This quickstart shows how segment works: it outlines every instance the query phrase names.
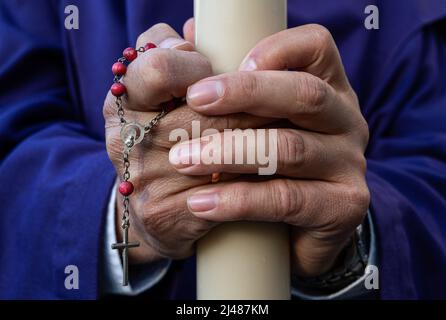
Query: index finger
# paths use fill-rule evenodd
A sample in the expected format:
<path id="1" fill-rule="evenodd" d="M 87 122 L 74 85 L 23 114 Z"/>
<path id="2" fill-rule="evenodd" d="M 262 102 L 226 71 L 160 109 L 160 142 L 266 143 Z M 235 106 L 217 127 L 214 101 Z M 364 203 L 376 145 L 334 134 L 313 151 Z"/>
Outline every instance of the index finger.
<path id="1" fill-rule="evenodd" d="M 326 81 L 336 89 L 343 89 L 347 90 L 350 86 L 344 70 L 340 55 L 333 38 L 330 33 L 325 27 L 315 24 L 311 24 L 285 30 L 270 36 L 260 41 L 246 56 L 240 67 L 239 71 L 272 70 L 297 69 L 300 71 L 305 71 Z"/>
<path id="2" fill-rule="evenodd" d="M 193 43 L 184 39 L 171 27 L 167 24 L 163 23 L 158 23 L 147 30 L 139 36 L 137 40 L 136 47 L 137 48 L 144 46 L 150 42 L 156 45 L 161 48 L 167 48 L 183 50 L 188 51 L 193 51 L 194 47 Z"/>

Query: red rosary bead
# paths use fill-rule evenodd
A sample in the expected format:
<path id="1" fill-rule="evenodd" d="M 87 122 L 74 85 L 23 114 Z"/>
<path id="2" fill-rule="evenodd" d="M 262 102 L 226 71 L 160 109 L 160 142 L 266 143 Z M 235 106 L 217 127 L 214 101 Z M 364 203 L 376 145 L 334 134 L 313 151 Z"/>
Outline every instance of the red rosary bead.
<path id="1" fill-rule="evenodd" d="M 144 48 L 145 50 L 145 51 L 158 47 L 153 43 L 150 42 L 146 44 Z"/>
<path id="2" fill-rule="evenodd" d="M 121 97 L 126 91 L 126 87 L 121 83 L 117 82 L 118 83 L 114 83 L 111 87 L 111 89 L 110 89 L 112 94 L 117 97 Z"/>
<path id="3" fill-rule="evenodd" d="M 125 74 L 127 70 L 127 69 L 126 65 L 121 62 L 117 62 L 113 64 L 112 68 L 112 72 L 114 75 L 121 76 Z"/>
<path id="4" fill-rule="evenodd" d="M 128 48 L 127 48 L 123 51 L 123 55 L 126 59 L 126 60 L 130 62 L 136 59 L 138 55 L 137 51 L 134 48 L 130 47 Z"/>
<path id="5" fill-rule="evenodd" d="M 119 184 L 119 188 L 118 188 L 120 193 L 124 196 L 128 196 L 132 194 L 134 190 L 134 188 L 133 184 L 129 181 L 124 181 Z"/>

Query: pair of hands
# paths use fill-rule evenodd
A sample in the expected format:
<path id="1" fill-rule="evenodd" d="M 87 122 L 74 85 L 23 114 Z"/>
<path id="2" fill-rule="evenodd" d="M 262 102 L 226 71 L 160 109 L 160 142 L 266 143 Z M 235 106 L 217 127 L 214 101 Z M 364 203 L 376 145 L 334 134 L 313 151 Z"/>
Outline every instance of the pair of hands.
<path id="1" fill-rule="evenodd" d="M 307 25 L 283 31 L 261 40 L 249 53 L 237 72 L 213 76 L 211 65 L 207 58 L 193 50 L 193 19 L 184 25 L 184 40 L 167 24 L 157 24 L 139 36 L 136 47 L 152 42 L 159 46 L 144 53 L 129 65 L 124 81 L 129 96 L 123 99 L 127 118 L 146 124 L 159 112 L 162 104 L 174 98 L 186 96 L 187 103 L 166 115 L 152 132 L 152 136 L 133 149 L 130 155 L 130 171 L 135 190 L 131 197 L 131 241 L 140 240 L 141 247 L 130 250 L 130 262 L 135 263 L 147 263 L 164 258 L 182 259 L 192 254 L 195 242 L 218 224 L 226 221 L 249 220 L 285 222 L 291 226 L 292 259 L 295 272 L 302 276 L 315 276 L 328 271 L 356 228 L 364 219 L 369 203 L 369 193 L 365 180 L 366 163 L 364 153 L 368 139 L 368 126 L 361 114 L 357 98 L 346 77 L 338 50 L 328 30 L 318 25 Z M 277 173 L 265 180 L 255 176 L 259 166 L 251 164 L 178 164 L 192 150 L 203 147 L 205 141 L 190 141 L 177 144 L 168 140 L 171 130 L 182 128 L 191 134 L 191 123 L 194 119 L 200 121 L 201 129 L 214 128 L 221 132 L 228 128 L 277 128 Z M 120 128 L 113 96 L 109 92 L 103 108 L 106 125 L 106 138 L 108 154 L 120 177 L 122 173 L 122 143 L 119 136 Z M 212 172 L 222 172 L 222 180 L 216 184 L 211 184 Z M 117 221 L 120 221 L 122 198 L 118 195 Z M 223 150 L 217 150 L 217 154 L 223 155 Z M 188 143 L 196 146 L 188 149 Z"/>

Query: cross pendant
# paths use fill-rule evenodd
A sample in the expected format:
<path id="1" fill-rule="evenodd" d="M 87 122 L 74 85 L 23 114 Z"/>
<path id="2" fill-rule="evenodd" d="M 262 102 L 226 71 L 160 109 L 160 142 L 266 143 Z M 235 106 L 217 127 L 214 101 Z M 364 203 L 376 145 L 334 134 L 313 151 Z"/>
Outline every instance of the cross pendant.
<path id="1" fill-rule="evenodd" d="M 112 244 L 111 248 L 119 250 L 122 249 L 122 254 L 121 252 L 122 257 L 123 269 L 123 283 L 122 281 L 123 286 L 127 286 L 128 284 L 128 249 L 130 248 L 137 247 L 141 244 L 138 242 L 128 242 L 128 225 L 126 225 L 123 229 L 123 242 L 119 243 Z"/>

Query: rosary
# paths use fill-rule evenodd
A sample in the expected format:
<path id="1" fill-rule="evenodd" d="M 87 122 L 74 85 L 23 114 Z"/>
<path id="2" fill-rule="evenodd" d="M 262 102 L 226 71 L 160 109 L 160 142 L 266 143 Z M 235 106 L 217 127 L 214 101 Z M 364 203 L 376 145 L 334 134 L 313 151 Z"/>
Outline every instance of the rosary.
<path id="1" fill-rule="evenodd" d="M 117 62 L 113 64 L 112 69 L 114 76 L 113 84 L 110 89 L 111 92 L 116 98 L 117 113 L 120 120 L 121 129 L 120 136 L 124 146 L 123 153 L 123 158 L 124 172 L 120 183 L 118 189 L 124 198 L 123 201 L 123 210 L 121 227 L 123 232 L 123 242 L 112 244 L 112 249 L 122 250 L 123 278 L 122 286 L 128 286 L 128 249 L 140 246 L 140 242 L 129 242 L 128 237 L 128 231 L 130 226 L 129 215 L 129 196 L 134 192 L 134 185 L 129 181 L 130 177 L 129 166 L 130 168 L 129 155 L 131 149 L 142 141 L 145 135 L 149 134 L 152 129 L 167 113 L 175 108 L 175 104 L 173 101 L 164 106 L 162 111 L 156 116 L 145 126 L 137 122 L 127 122 L 124 116 L 122 97 L 126 92 L 126 87 L 120 81 L 127 71 L 127 67 L 125 62 L 130 63 L 138 57 L 138 53 L 142 53 L 151 49 L 156 48 L 156 44 L 148 43 L 143 47 L 136 49 L 129 47 L 123 51 L 123 57 L 119 58 Z"/>

